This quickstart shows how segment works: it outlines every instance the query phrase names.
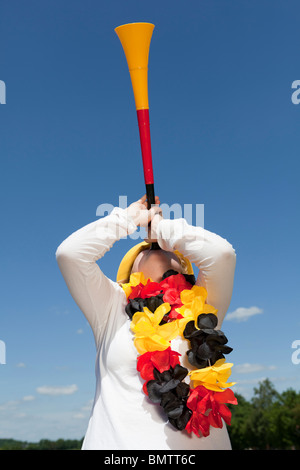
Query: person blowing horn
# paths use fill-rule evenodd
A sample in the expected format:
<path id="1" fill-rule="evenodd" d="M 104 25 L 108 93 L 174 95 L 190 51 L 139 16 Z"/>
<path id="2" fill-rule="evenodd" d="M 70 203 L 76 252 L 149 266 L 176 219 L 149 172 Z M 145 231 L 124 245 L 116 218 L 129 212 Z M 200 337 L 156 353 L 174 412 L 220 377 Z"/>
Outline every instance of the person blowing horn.
<path id="1" fill-rule="evenodd" d="M 120 26 L 115 30 L 122 44 L 127 60 L 134 92 L 140 135 L 146 194 L 126 208 L 115 207 L 109 215 L 89 224 L 72 234 L 57 247 L 56 256 L 59 267 L 71 294 L 92 328 L 96 347 L 96 386 L 94 402 L 82 448 L 88 450 L 174 450 L 231 449 L 226 424 L 230 424 L 231 414 L 225 403 L 238 404 L 227 382 L 232 364 L 226 363 L 224 356 L 232 350 L 227 344 L 227 338 L 220 329 L 231 300 L 236 258 L 232 245 L 219 236 L 202 228 L 189 225 L 184 218 L 172 220 L 163 218 L 159 197 L 154 195 L 154 188 L 147 88 L 148 52 L 154 25 L 147 23 L 134 23 Z M 115 281 L 108 278 L 101 270 L 101 260 L 118 240 L 134 233 L 138 227 L 148 227 L 148 238 L 130 249 L 121 260 Z M 200 271 L 195 279 L 193 263 Z"/>

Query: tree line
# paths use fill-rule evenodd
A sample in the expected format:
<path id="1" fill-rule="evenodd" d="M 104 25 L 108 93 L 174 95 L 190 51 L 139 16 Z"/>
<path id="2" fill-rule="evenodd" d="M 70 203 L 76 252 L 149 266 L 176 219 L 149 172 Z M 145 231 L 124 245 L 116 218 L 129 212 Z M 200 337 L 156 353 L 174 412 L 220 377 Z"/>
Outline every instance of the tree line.
<path id="1" fill-rule="evenodd" d="M 79 440 L 59 439 L 55 441 L 46 439 L 43 439 L 36 443 L 33 443 L 25 441 L 21 441 L 13 439 L 0 439 L 0 450 L 80 450 L 82 445 L 83 439 Z"/>
<path id="2" fill-rule="evenodd" d="M 265 379 L 255 388 L 253 397 L 248 401 L 242 395 L 235 393 L 238 402 L 237 406 L 229 405 L 232 415 L 231 425 L 228 429 L 233 449 L 239 450 L 248 449 L 266 450 L 270 449 L 289 450 L 300 450 L 300 393 L 290 388 L 282 393 L 278 393 L 269 379 Z"/>

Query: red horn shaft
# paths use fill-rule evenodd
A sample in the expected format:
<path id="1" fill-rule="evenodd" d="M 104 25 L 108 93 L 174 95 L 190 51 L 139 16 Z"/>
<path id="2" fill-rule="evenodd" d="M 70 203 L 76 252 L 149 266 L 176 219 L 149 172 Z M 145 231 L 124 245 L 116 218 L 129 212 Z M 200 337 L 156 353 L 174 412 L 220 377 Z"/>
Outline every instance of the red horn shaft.
<path id="1" fill-rule="evenodd" d="M 137 115 L 139 131 L 142 157 L 144 176 L 148 204 L 148 208 L 150 208 L 151 204 L 155 204 L 154 181 L 152 160 L 151 139 L 150 130 L 149 109 L 137 109 Z"/>
<path id="2" fill-rule="evenodd" d="M 141 147 L 143 164 L 145 184 L 154 184 L 153 169 L 152 162 L 151 139 L 150 134 L 150 130 L 149 109 L 137 109 L 137 115 L 139 130 Z"/>

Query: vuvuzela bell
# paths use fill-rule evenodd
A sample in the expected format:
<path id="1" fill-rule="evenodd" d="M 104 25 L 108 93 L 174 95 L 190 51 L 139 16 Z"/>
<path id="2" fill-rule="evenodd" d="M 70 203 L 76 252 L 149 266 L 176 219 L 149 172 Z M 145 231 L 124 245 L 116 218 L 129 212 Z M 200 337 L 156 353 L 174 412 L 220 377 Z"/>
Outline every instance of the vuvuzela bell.
<path id="1" fill-rule="evenodd" d="M 154 27 L 154 25 L 149 23 L 133 23 L 129 24 L 125 24 L 114 29 L 119 38 L 125 54 L 129 70 L 135 99 L 136 110 L 145 109 L 149 109 L 148 96 L 148 63 L 150 44 Z"/>

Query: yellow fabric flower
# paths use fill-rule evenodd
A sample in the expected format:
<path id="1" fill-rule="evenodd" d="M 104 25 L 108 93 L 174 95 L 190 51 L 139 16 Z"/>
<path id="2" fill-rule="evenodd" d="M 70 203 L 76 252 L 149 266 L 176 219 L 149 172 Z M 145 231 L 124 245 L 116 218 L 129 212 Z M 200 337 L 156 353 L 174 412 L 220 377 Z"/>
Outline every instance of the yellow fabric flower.
<path id="1" fill-rule="evenodd" d="M 228 379 L 231 374 L 231 367 L 234 365 L 231 363 L 226 363 L 224 359 L 220 359 L 212 366 L 201 369 L 195 370 L 190 372 L 189 375 L 194 384 L 194 387 L 201 385 L 209 389 L 217 392 L 221 392 L 225 389 L 235 384 L 236 382 L 226 383 Z"/>
<path id="2" fill-rule="evenodd" d="M 143 312 L 136 312 L 133 316 L 130 327 L 135 335 L 134 343 L 136 348 L 140 354 L 144 354 L 145 352 L 158 350 L 161 351 L 167 349 L 170 345 L 171 340 L 178 336 L 179 333 L 178 322 L 174 321 L 159 326 L 159 324 L 164 316 L 169 312 L 171 307 L 169 303 L 163 303 L 153 313 L 146 307 L 144 307 Z"/>
<path id="3" fill-rule="evenodd" d="M 127 283 L 122 284 L 122 287 L 125 292 L 127 299 L 131 292 L 131 287 L 134 287 L 141 283 L 141 284 L 146 285 L 148 280 L 149 279 L 150 279 L 151 282 L 153 282 L 151 278 L 147 278 L 145 278 L 144 274 L 141 272 L 134 272 L 136 273 L 132 273 L 130 276 L 129 282 Z"/>
<path id="4" fill-rule="evenodd" d="M 182 303 L 188 306 L 192 305 L 195 298 L 202 298 L 204 303 L 207 297 L 207 292 L 205 288 L 201 286 L 194 285 L 191 289 L 187 289 L 182 291 L 181 294 L 181 299 Z"/>
<path id="5" fill-rule="evenodd" d="M 212 313 L 217 315 L 217 309 L 210 305 L 205 303 L 207 296 L 207 292 L 205 288 L 201 286 L 194 285 L 191 289 L 183 290 L 180 296 L 183 306 L 176 309 L 177 312 L 181 314 L 184 318 L 179 320 L 179 327 L 182 334 L 186 325 L 189 321 L 194 321 L 196 329 L 199 329 L 197 323 L 197 319 L 200 314 L 205 313 Z"/>

